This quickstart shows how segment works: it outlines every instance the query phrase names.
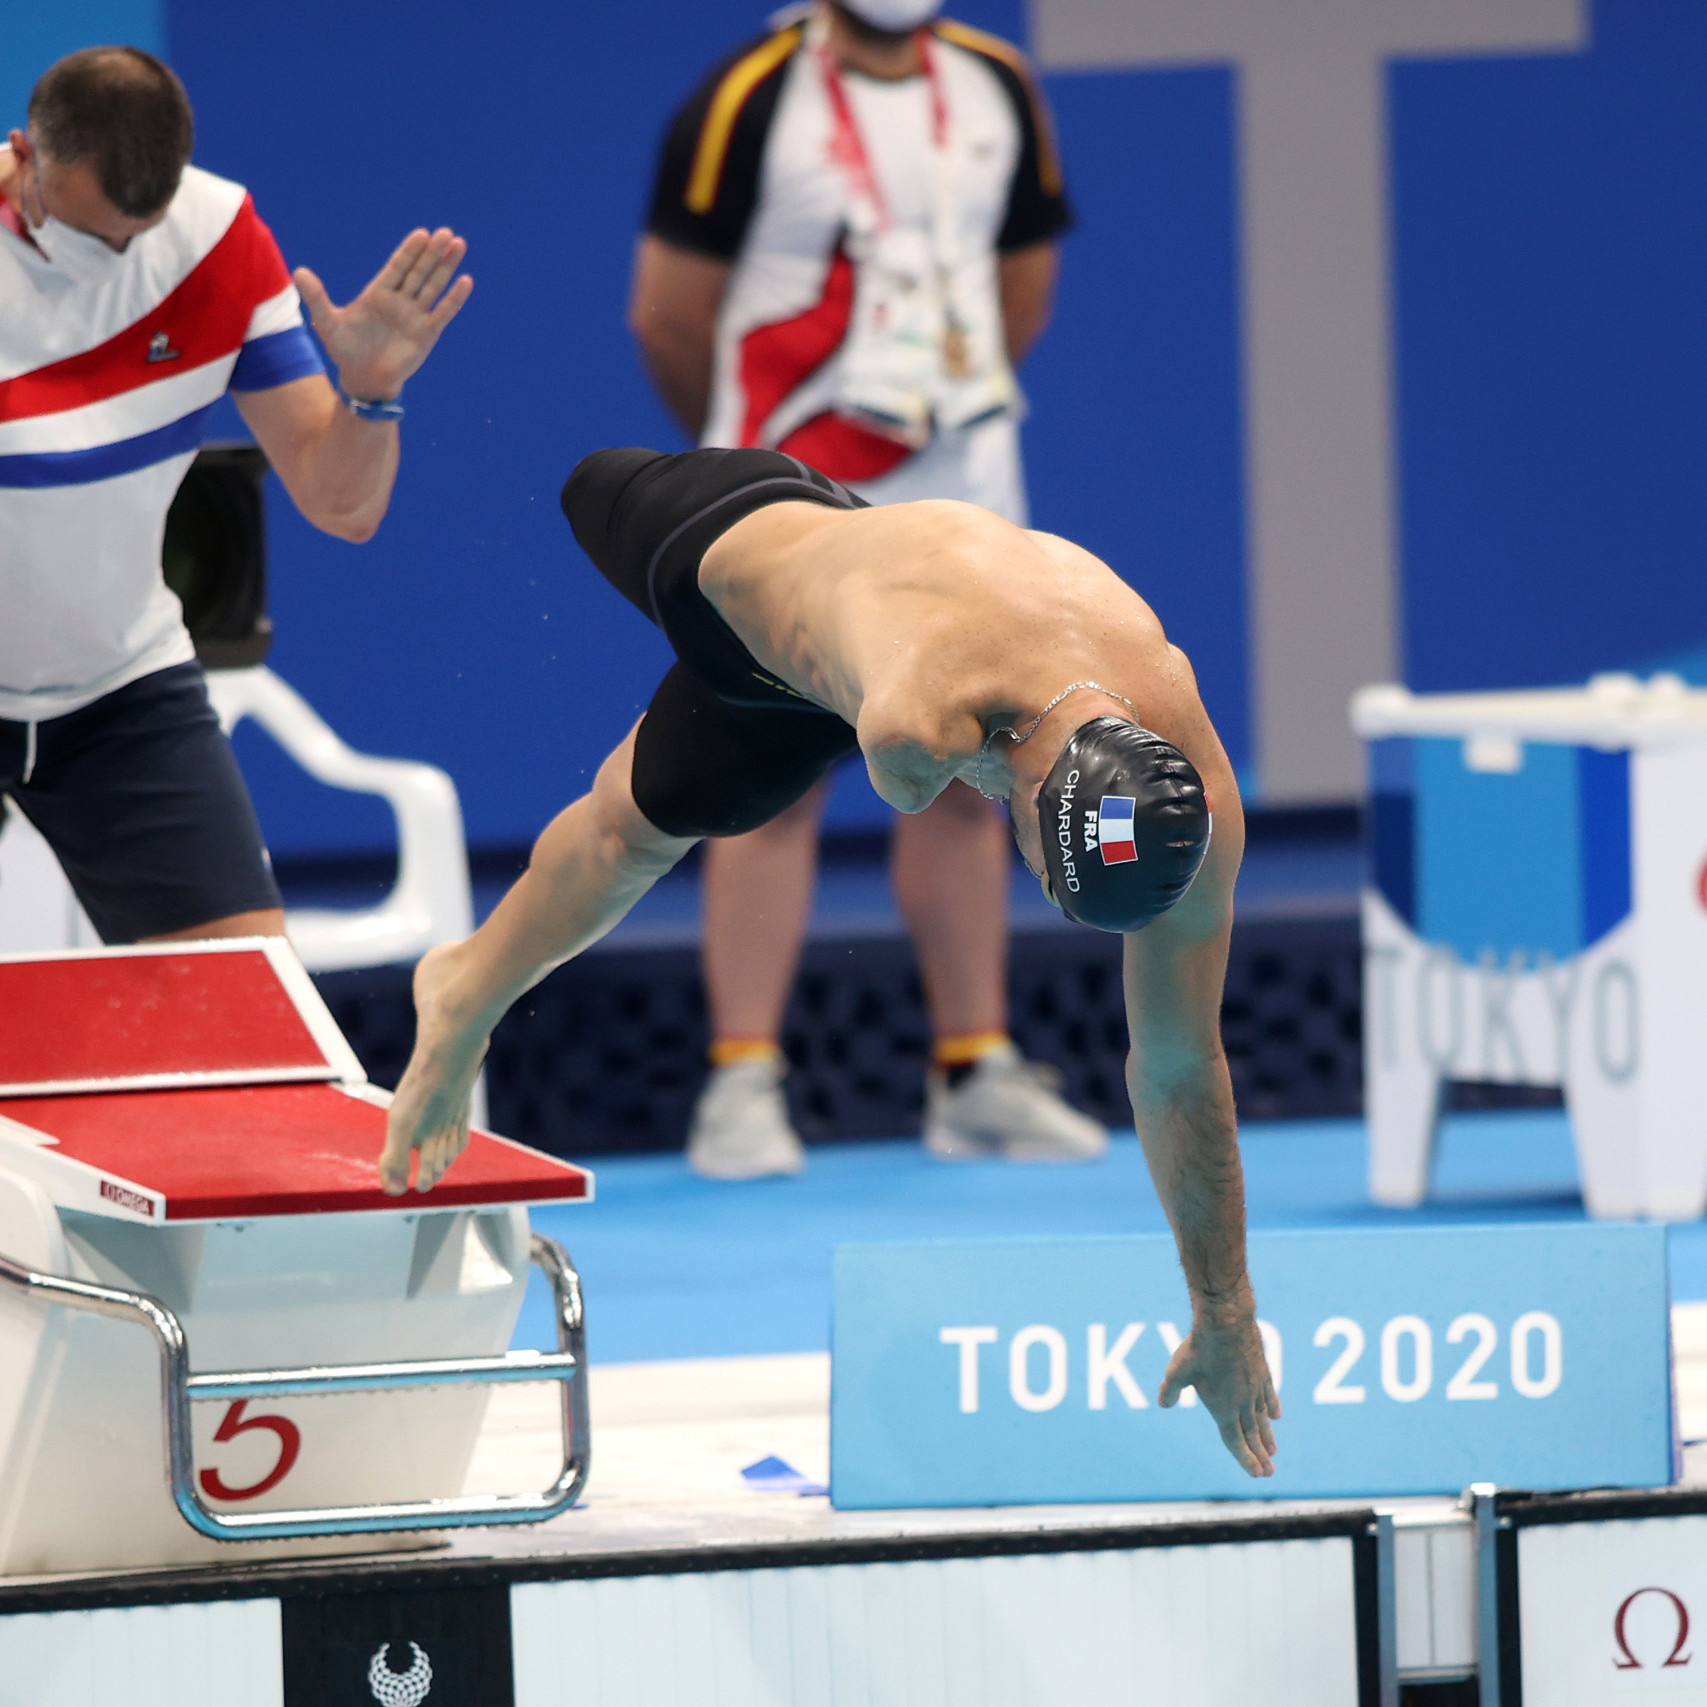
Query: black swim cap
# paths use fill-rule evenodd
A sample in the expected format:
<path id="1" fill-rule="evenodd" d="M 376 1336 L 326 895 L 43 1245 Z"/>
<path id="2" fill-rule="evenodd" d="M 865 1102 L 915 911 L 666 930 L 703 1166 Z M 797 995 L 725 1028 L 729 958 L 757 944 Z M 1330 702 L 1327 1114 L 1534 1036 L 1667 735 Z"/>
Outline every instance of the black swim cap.
<path id="1" fill-rule="evenodd" d="M 1189 888 L 1207 852 L 1212 824 L 1200 776 L 1179 748 L 1135 723 L 1105 715 L 1081 725 L 1067 743 L 1037 795 L 1045 868 L 1054 898 L 1069 918 L 1113 933 L 1136 931 L 1173 906 Z"/>

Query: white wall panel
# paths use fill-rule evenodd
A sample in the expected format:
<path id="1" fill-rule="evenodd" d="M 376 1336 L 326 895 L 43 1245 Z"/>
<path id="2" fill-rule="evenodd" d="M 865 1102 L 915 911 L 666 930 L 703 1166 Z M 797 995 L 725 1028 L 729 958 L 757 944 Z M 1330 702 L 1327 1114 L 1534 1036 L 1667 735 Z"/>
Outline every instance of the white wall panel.
<path id="1" fill-rule="evenodd" d="M 1395 1529 L 1395 1568 L 1397 1663 L 1401 1676 L 1407 1673 L 1469 1674 L 1476 1665 L 1474 1530 L 1468 1521 L 1436 1523 Z"/>
<path id="2" fill-rule="evenodd" d="M 1518 1532 L 1518 1570 L 1524 1707 L 1629 1707 L 1650 1693 L 1669 1707 L 1707 1707 L 1707 1531 L 1707 1514 L 1681 1517 L 1539 1526 Z M 1682 1652 L 1671 1658 L 1681 1636 Z"/>
<path id="3" fill-rule="evenodd" d="M 1228 1545 L 712 1572 L 518 1585 L 512 1591 L 517 1707 L 1086 1707 L 1232 1707 L 1259 1692 L 1266 1707 L 1356 1707 L 1356 1634 L 1351 1541 L 1333 1538 Z"/>
<path id="4" fill-rule="evenodd" d="M 279 1603 L 259 1600 L 119 1608 L 0 1616 L 0 1707 L 283 1707 Z"/>

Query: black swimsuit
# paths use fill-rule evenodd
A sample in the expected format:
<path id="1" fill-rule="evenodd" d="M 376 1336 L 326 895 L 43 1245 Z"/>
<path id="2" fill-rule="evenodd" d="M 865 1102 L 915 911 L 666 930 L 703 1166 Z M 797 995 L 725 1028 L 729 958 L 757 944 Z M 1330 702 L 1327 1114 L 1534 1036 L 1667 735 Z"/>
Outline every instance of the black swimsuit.
<path id="1" fill-rule="evenodd" d="M 664 632 L 679 659 L 660 685 L 638 729 L 632 780 L 635 801 L 650 822 L 669 835 L 692 837 L 740 834 L 766 823 L 799 798 L 838 760 L 858 748 L 853 729 L 839 717 L 813 704 L 762 668 L 698 587 L 698 568 L 709 546 L 740 519 L 773 502 L 806 501 L 841 509 L 863 508 L 865 502 L 798 460 L 765 449 L 701 450 L 670 456 L 638 448 L 597 451 L 578 464 L 564 487 L 561 504 L 579 542 L 606 578 Z"/>

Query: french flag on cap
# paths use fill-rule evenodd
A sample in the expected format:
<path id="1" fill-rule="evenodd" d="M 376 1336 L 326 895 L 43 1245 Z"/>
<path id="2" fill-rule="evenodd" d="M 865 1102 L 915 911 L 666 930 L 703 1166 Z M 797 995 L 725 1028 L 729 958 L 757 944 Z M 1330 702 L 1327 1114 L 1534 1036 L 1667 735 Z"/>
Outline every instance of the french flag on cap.
<path id="1" fill-rule="evenodd" d="M 1103 796 L 1100 803 L 1098 838 L 1102 859 L 1105 864 L 1129 862 L 1136 859 L 1134 824 L 1135 797 Z"/>

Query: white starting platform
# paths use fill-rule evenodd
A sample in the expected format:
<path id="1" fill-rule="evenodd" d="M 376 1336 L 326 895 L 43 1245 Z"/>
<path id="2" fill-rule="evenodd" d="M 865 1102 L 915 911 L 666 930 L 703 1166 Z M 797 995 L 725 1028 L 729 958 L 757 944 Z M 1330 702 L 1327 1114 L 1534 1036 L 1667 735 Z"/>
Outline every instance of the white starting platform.
<path id="1" fill-rule="evenodd" d="M 1412 1207 L 1427 1195 L 1443 1086 L 1456 1079 L 1561 1088 L 1569 1111 L 1586 1206 L 1595 1217 L 1697 1220 L 1707 1211 L 1707 1054 L 1700 1046 L 1701 993 L 1707 986 L 1707 694 L 1674 676 L 1603 676 L 1583 688 L 1418 696 L 1392 685 L 1364 689 L 1353 699 L 1352 724 L 1369 745 L 1372 881 L 1364 893 L 1366 1088 L 1371 1196 L 1379 1203 Z"/>
<path id="2" fill-rule="evenodd" d="M 9 957 L 0 966 L 0 1577 L 225 1561 L 269 1543 L 272 1552 L 384 1546 L 421 1546 L 419 1531 L 470 1522 L 534 1521 L 570 1505 L 586 1473 L 586 1414 L 578 1284 L 561 1248 L 531 1237 L 525 1204 L 590 1197 L 586 1172 L 480 1131 L 432 1197 L 385 1197 L 376 1177 L 389 1095 L 371 1086 L 290 949 L 278 940 Z M 493 1383 L 554 1382 L 565 1450 L 543 1493 L 484 1500 L 463 1487 Z M 507 1353 L 532 1262 L 545 1267 L 559 1294 L 560 1351 L 552 1356 Z"/>

